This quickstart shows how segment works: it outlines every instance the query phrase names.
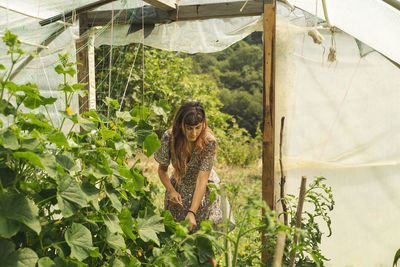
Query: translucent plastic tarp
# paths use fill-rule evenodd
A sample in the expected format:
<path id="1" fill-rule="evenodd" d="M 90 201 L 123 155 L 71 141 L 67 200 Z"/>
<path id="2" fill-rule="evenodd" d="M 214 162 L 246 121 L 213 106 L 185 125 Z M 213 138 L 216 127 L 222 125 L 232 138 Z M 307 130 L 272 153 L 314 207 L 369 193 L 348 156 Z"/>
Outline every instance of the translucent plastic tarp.
<path id="1" fill-rule="evenodd" d="M 310 183 L 314 176 L 323 176 L 327 178 L 327 182 L 333 189 L 333 194 L 336 204 L 332 216 L 333 235 L 329 238 L 323 237 L 323 252 L 332 260 L 327 266 L 391 266 L 395 252 L 399 247 L 400 233 L 398 226 L 400 219 L 400 181 L 398 177 L 400 158 L 400 152 L 397 145 L 400 140 L 400 90 L 399 69 L 379 54 L 374 52 L 361 59 L 354 38 L 344 33 L 335 33 L 337 63 L 327 63 L 327 55 L 331 42 L 331 34 L 323 31 L 325 51 L 322 46 L 315 44 L 310 37 L 303 35 L 304 30 L 281 20 L 277 27 L 276 114 L 276 122 L 280 122 L 281 117 L 285 115 L 284 160 L 284 168 L 287 172 L 288 193 L 298 195 L 301 176 L 306 175 Z M 290 17 L 292 23 L 306 22 L 304 17 Z M 276 129 L 276 147 L 279 147 L 279 129 Z M 279 176 L 279 166 L 275 167 Z"/>
<path id="2" fill-rule="evenodd" d="M 326 0 L 328 16 L 332 24 L 383 54 L 394 61 L 400 64 L 400 11 L 381 0 L 330 0 Z M 317 13 L 320 18 L 324 18 L 322 6 L 320 0 L 291 0 L 292 4 L 314 15 L 317 9 Z"/>

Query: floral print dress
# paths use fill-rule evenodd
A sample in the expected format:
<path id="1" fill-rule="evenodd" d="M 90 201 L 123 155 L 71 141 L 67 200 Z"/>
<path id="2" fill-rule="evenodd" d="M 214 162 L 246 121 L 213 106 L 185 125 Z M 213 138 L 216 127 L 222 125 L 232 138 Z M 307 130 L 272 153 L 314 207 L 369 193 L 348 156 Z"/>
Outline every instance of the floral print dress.
<path id="1" fill-rule="evenodd" d="M 208 182 L 210 184 L 214 184 L 218 187 L 220 181 L 215 171 L 212 169 L 215 156 L 216 146 L 216 141 L 209 141 L 205 146 L 201 152 L 197 146 L 194 150 L 186 167 L 186 172 L 185 176 L 181 178 L 181 182 L 179 185 L 172 174 L 171 179 L 171 183 L 177 192 L 181 195 L 183 207 L 172 204 L 169 200 L 169 195 L 166 191 L 164 202 L 164 208 L 170 211 L 175 220 L 179 222 L 185 220 L 187 213 L 191 206 L 192 201 L 196 185 L 196 181 L 199 173 L 199 171 L 211 171 Z M 207 186 L 205 194 L 196 213 L 196 219 L 197 225 L 194 231 L 199 230 L 201 221 L 208 220 L 213 222 L 215 227 L 223 222 L 221 207 L 221 200 L 219 194 L 213 203 L 209 206 L 209 196 L 212 189 Z M 171 151 L 172 130 L 170 129 L 165 132 L 161 140 L 161 147 L 155 152 L 154 157 L 157 162 L 162 166 L 169 166 L 170 162 L 174 161 Z"/>

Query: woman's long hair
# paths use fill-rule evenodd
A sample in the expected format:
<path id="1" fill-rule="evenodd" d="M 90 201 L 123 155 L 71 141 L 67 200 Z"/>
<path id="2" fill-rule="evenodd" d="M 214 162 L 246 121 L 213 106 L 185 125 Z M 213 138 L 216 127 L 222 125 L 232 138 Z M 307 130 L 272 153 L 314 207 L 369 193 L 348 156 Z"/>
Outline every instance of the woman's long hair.
<path id="1" fill-rule="evenodd" d="M 196 141 L 195 147 L 197 147 L 202 151 L 205 145 L 207 132 L 212 132 L 208 129 L 208 125 L 206 116 L 204 108 L 200 102 L 186 102 L 181 105 L 175 116 L 173 124 L 172 133 L 172 141 L 171 146 L 174 159 L 173 165 L 174 169 L 174 177 L 178 184 L 181 182 L 181 178 L 185 175 L 186 171 L 186 166 L 188 159 L 192 153 L 190 144 L 185 137 L 184 129 L 186 125 L 193 126 L 203 123 L 203 128 L 199 136 Z"/>

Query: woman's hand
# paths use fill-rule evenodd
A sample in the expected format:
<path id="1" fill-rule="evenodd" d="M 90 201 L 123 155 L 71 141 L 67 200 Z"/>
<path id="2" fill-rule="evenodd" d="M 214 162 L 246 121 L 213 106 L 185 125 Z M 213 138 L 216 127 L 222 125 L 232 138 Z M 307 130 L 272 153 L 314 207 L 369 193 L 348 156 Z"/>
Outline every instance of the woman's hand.
<path id="1" fill-rule="evenodd" d="M 174 190 L 170 193 L 169 194 L 169 201 L 173 203 L 173 204 L 178 206 L 183 207 L 181 196 L 178 192 Z"/>
<path id="2" fill-rule="evenodd" d="M 192 231 L 197 225 L 195 217 L 193 213 L 189 212 L 186 217 L 185 220 L 189 220 L 190 225 L 189 227 L 189 231 Z"/>

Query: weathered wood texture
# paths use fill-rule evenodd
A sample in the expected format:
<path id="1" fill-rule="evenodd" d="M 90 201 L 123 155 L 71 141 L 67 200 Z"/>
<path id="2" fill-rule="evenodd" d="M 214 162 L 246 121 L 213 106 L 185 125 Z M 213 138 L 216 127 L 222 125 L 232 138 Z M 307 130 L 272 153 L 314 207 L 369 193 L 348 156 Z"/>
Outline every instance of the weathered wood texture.
<path id="1" fill-rule="evenodd" d="M 275 210 L 277 198 L 279 193 L 279 182 L 277 177 L 275 177 L 275 162 L 274 151 L 275 137 L 274 133 L 275 127 L 275 107 L 274 109 L 275 101 L 275 46 L 276 24 L 276 4 L 264 4 L 264 27 L 264 75 L 263 98 L 263 121 L 264 125 L 263 130 L 263 139 L 262 150 L 263 154 L 262 161 L 262 199 L 269 205 L 270 209 Z M 262 258 L 266 263 L 270 255 L 268 255 L 265 249 L 262 253 Z M 267 241 L 264 234 L 262 236 L 262 244 L 265 245 Z"/>
<path id="2" fill-rule="evenodd" d="M 263 100 L 264 104 L 263 119 L 264 123 L 263 134 L 263 157 L 262 180 L 262 190 L 263 200 L 265 200 L 271 209 L 274 210 L 276 206 L 277 194 L 279 191 L 279 182 L 275 174 L 275 159 L 274 155 L 275 133 L 275 71 L 275 28 L 276 6 L 272 4 L 268 4 L 264 6 L 264 79 Z"/>
<path id="3" fill-rule="evenodd" d="M 79 83 L 88 83 L 82 90 L 89 90 L 88 80 L 89 82 L 89 76 L 88 53 L 88 38 L 81 38 L 76 43 L 76 48 L 77 52 L 76 57 L 77 62 L 82 63 L 77 65 L 77 78 Z M 86 13 L 84 13 L 79 16 L 79 33 L 81 37 L 82 37 L 85 32 L 89 29 Z M 88 94 L 83 97 L 79 96 L 79 112 L 80 114 L 89 110 Z"/>
<path id="4" fill-rule="evenodd" d="M 170 18 L 173 20 L 188 20 L 203 19 L 218 18 L 231 17 L 250 16 L 261 15 L 263 11 L 263 2 L 258 2 L 250 1 L 246 3 L 246 1 L 238 1 L 236 2 L 231 2 L 210 4 L 194 5 L 181 6 L 176 10 L 169 12 Z"/>
<path id="5" fill-rule="evenodd" d="M 143 0 L 146 2 L 154 6 L 164 10 L 174 10 L 176 7 L 176 0 Z"/>
<path id="6" fill-rule="evenodd" d="M 301 227 L 302 215 L 303 206 L 305 197 L 306 189 L 306 184 L 307 178 L 304 176 L 302 176 L 302 177 L 299 196 L 297 209 L 296 212 L 296 222 L 295 226 L 296 228 L 300 228 Z M 296 253 L 295 251 L 291 256 L 290 259 L 289 267 L 294 267 L 295 263 L 295 259 Z M 298 235 L 295 231 L 294 240 L 294 247 L 298 246 L 297 245 L 298 239 Z"/>
<path id="7" fill-rule="evenodd" d="M 187 5 L 179 6 L 177 10 L 172 10 L 167 12 L 167 18 L 163 21 L 159 21 L 156 23 L 168 23 L 177 20 L 193 20 L 217 18 L 236 17 L 261 15 L 263 12 L 263 3 L 259 2 L 249 1 L 244 7 L 245 1 L 236 1 L 238 2 L 233 2 L 198 5 Z M 89 11 L 88 16 L 89 26 L 103 26 L 110 22 L 112 18 L 112 11 Z M 114 24 L 130 24 L 131 13 L 139 13 L 141 8 L 134 8 L 136 9 L 114 10 Z M 244 6 L 243 11 L 239 10 Z M 144 22 L 146 23 L 146 17 Z"/>
<path id="8" fill-rule="evenodd" d="M 277 235 L 277 239 L 275 249 L 272 265 L 272 267 L 281 267 L 282 265 L 282 260 L 284 252 L 285 246 L 286 236 L 286 232 L 282 231 L 279 231 Z"/>

